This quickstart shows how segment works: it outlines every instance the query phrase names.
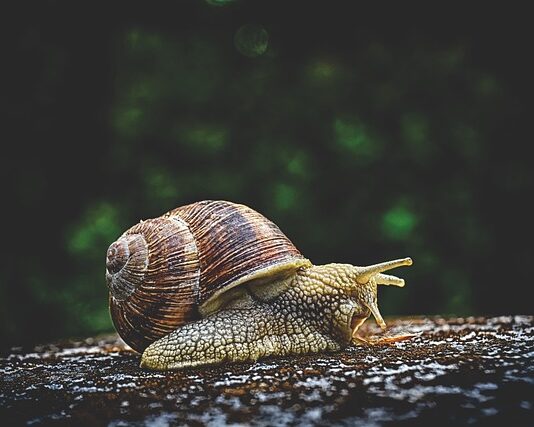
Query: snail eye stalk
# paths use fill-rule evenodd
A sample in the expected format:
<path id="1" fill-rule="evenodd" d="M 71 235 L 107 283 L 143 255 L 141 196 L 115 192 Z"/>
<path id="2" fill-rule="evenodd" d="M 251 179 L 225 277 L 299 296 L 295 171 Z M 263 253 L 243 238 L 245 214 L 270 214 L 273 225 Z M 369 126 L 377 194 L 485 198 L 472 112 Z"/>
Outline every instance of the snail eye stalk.
<path id="1" fill-rule="evenodd" d="M 404 286 L 404 282 L 402 279 L 389 275 L 379 274 L 391 269 L 403 266 L 409 266 L 413 263 L 411 258 L 404 258 L 385 262 L 365 267 L 355 267 L 356 277 L 356 281 L 360 284 L 364 284 L 369 282 L 374 276 L 376 279 L 376 283 L 386 285 Z"/>

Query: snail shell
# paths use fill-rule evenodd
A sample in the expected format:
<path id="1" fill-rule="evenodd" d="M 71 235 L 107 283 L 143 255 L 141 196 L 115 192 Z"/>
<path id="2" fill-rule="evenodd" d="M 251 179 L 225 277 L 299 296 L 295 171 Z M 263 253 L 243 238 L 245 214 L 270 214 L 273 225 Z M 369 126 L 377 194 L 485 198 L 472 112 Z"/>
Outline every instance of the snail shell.
<path id="1" fill-rule="evenodd" d="M 242 205 L 224 201 L 203 201 L 174 209 L 160 217 L 142 221 L 128 230 L 108 248 L 106 260 L 106 279 L 110 292 L 109 300 L 111 317 L 118 332 L 124 341 L 134 349 L 141 352 L 151 343 L 186 323 L 200 318 L 200 313 L 206 314 L 217 309 L 221 295 L 241 284 L 258 281 L 265 282 L 293 272 L 302 267 L 311 265 L 274 223 L 252 209 Z"/>

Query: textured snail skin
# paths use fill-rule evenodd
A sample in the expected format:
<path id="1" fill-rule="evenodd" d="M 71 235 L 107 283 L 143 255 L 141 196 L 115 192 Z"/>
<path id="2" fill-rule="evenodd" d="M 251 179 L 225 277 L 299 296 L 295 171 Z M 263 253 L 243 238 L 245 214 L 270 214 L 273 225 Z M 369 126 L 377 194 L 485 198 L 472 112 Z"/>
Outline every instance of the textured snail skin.
<path id="1" fill-rule="evenodd" d="M 148 346 L 142 356 L 141 367 L 158 370 L 169 370 L 231 362 L 255 361 L 262 357 L 292 355 L 340 350 L 351 343 L 358 327 L 373 313 L 380 326 L 386 327 L 376 305 L 377 277 L 380 284 L 404 285 L 402 279 L 382 274 L 369 275 L 368 279 L 362 284 L 360 267 L 344 264 L 329 264 L 301 269 L 288 279 L 289 285 L 284 292 L 269 300 L 261 300 L 249 294 L 236 306 L 224 309 L 206 318 L 183 326 Z M 412 260 L 406 259 L 401 265 L 410 265 Z"/>

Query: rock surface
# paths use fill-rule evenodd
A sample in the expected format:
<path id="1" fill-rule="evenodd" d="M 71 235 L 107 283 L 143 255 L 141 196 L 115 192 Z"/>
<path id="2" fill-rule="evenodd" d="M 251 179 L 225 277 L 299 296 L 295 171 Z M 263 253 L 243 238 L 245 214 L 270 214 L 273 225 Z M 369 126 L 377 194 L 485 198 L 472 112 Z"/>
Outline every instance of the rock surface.
<path id="1" fill-rule="evenodd" d="M 389 320 L 391 334 L 411 332 L 419 335 L 410 340 L 393 344 L 350 348 L 340 353 L 264 360 L 255 364 L 244 364 L 166 373 L 145 371 L 138 368 L 139 355 L 130 350 L 115 336 L 36 347 L 31 353 L 15 349 L 0 359 L 0 425 L 107 425 L 114 426 L 137 425 L 328 425 L 429 425 L 436 422 L 452 425 L 482 424 L 533 425 L 534 411 L 534 316 L 503 316 L 492 318 L 417 318 Z M 369 322 L 361 330 L 369 335 L 379 332 Z"/>

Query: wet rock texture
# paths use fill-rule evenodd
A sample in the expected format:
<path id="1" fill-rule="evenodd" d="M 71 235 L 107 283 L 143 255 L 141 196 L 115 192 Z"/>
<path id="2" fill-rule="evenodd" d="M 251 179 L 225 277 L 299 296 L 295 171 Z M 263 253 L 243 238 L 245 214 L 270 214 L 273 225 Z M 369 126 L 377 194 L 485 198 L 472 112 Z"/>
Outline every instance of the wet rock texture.
<path id="1" fill-rule="evenodd" d="M 385 345 L 354 347 L 340 353 L 291 358 L 267 359 L 255 364 L 246 364 L 164 373 L 146 371 L 138 368 L 139 355 L 130 350 L 115 336 L 37 347 L 31 353 L 16 349 L 0 358 L 0 425 L 107 425 L 114 426 L 137 425 L 266 425 L 429 425 L 433 423 L 456 425 L 533 425 L 534 413 L 534 316 L 503 316 L 491 318 L 416 318 L 389 320 L 390 334 L 411 333 L 419 334 L 408 341 Z M 363 332 L 372 335 L 378 332 L 372 325 L 363 325 Z"/>

